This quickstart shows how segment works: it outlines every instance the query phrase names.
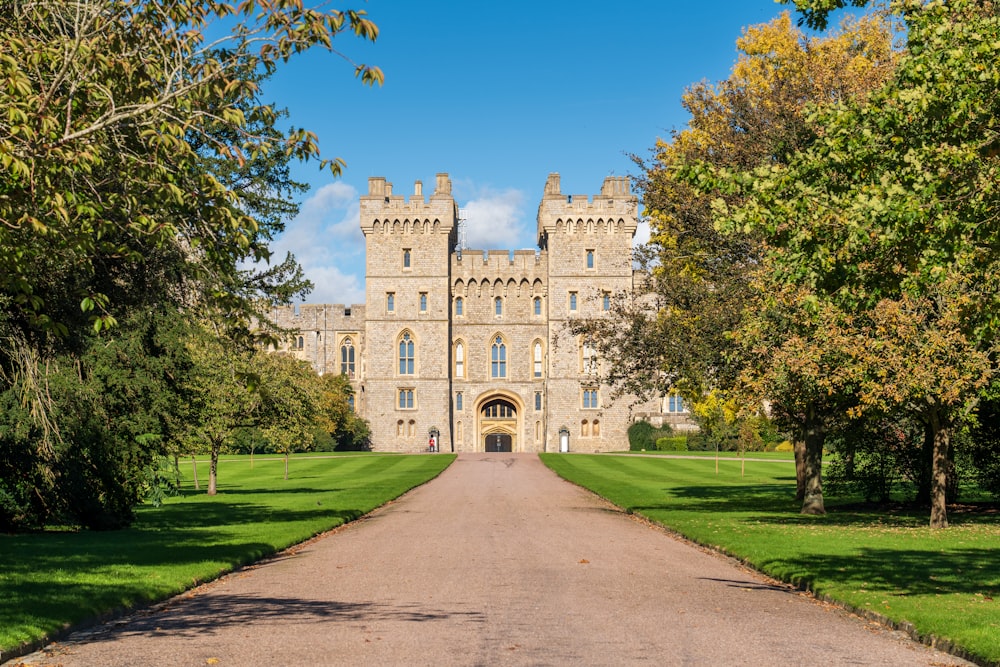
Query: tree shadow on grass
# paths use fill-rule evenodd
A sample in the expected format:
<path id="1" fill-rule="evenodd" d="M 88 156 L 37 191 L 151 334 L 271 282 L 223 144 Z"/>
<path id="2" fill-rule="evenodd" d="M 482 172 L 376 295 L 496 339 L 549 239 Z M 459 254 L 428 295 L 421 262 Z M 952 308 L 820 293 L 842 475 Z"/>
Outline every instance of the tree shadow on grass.
<path id="1" fill-rule="evenodd" d="M 662 489 L 664 497 L 663 503 L 631 507 L 632 511 L 643 512 L 649 510 L 717 513 L 722 512 L 783 512 L 798 508 L 794 496 L 794 488 L 765 484 L 751 485 L 718 487 L 712 486 L 667 487 Z"/>
<path id="2" fill-rule="evenodd" d="M 808 558 L 808 577 L 791 577 L 796 584 L 813 586 L 814 582 L 836 581 L 842 584 L 872 591 L 879 591 L 889 596 L 966 594 L 982 594 L 987 597 L 1000 597 L 1000 570 L 996 568 L 997 550 L 979 547 L 955 548 L 936 550 L 931 545 L 926 549 L 911 549 L 863 547 L 848 554 L 812 553 Z M 768 572 L 802 572 L 801 557 L 790 559 L 775 558 L 761 564 Z"/>
<path id="3" fill-rule="evenodd" d="M 826 500 L 827 514 L 818 516 L 800 514 L 801 502 L 794 499 L 794 488 L 765 484 L 755 485 L 716 487 L 689 486 L 663 488 L 664 499 L 662 503 L 635 506 L 628 509 L 641 513 L 652 512 L 753 513 L 753 522 L 786 525 L 815 525 L 818 521 L 828 525 L 840 525 L 852 527 L 922 527 L 928 524 L 929 508 L 897 504 L 884 506 L 859 504 L 852 498 L 834 498 Z M 949 521 L 954 526 L 966 524 L 985 524 L 1000 525 L 1000 514 L 994 504 L 987 503 L 980 505 L 966 505 L 949 510 Z"/>

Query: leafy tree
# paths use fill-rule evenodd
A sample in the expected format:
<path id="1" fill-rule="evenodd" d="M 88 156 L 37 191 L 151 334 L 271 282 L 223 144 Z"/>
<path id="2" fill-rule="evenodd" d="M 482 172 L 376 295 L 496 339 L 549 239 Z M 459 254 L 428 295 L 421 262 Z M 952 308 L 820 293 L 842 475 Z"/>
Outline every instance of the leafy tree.
<path id="1" fill-rule="evenodd" d="M 321 380 L 309 364 L 289 356 L 257 352 L 255 362 L 259 379 L 260 411 L 258 421 L 262 434 L 276 451 L 284 456 L 284 477 L 288 479 L 288 459 L 291 452 L 311 449 L 313 441 L 313 431 L 319 406 L 321 390 Z"/>
<path id="2" fill-rule="evenodd" d="M 82 444 L 71 440 L 82 427 L 60 403 L 87 394 L 101 349 L 123 344 L 133 333 L 118 327 L 159 311 L 194 323 L 210 317 L 232 323 L 224 334 L 232 340 L 246 338 L 256 308 L 270 300 L 286 302 L 309 286 L 291 256 L 260 272 L 240 270 L 242 264 L 268 258 L 267 243 L 296 209 L 291 197 L 301 188 L 289 178 L 288 161 L 320 157 L 316 136 L 303 129 L 278 130 L 282 113 L 260 98 L 259 85 L 287 59 L 315 45 L 338 53 L 333 41 L 344 32 L 373 41 L 379 32 L 363 11 L 334 10 L 296 0 L 212 2 L 93 0 L 6 0 L 0 3 L 0 75 L 6 93 L 0 97 L 0 274 L 0 391 L 9 407 L 11 433 L 32 435 L 4 440 L 5 458 L 38 472 L 38 480 L 54 485 L 61 456 Z M 93 451 L 120 452 L 128 471 L 115 479 L 138 479 L 151 457 L 127 455 L 130 449 L 113 446 L 108 430 L 87 427 Z M 167 434 L 150 432 L 143 445 L 152 454 L 168 446 Z M 367 84 L 382 82 L 379 69 L 357 64 L 354 72 Z M 61 375 L 69 367 L 79 368 L 77 387 Z M 335 158 L 322 164 L 338 174 L 344 163 Z M 38 498 L 20 507 L 45 505 Z"/>
<path id="3" fill-rule="evenodd" d="M 218 330 L 207 325 L 193 331 L 186 341 L 192 366 L 181 382 L 189 399 L 181 414 L 185 429 L 182 438 L 188 450 L 193 453 L 207 449 L 210 459 L 207 495 L 215 495 L 217 491 L 218 458 L 234 440 L 241 430 L 256 426 L 261 403 L 259 368 L 254 365 L 255 351 L 250 347 L 234 345 L 232 341 L 219 334 Z"/>
<path id="4" fill-rule="evenodd" d="M 82 354 L 59 354 L 47 360 L 45 387 L 49 395 L 51 423 L 59 432 L 57 438 L 42 438 L 42 426 L 28 414 L 30 408 L 21 402 L 21 388 L 15 385 L 0 393 L 0 524 L 3 529 L 37 528 L 51 522 L 101 529 L 116 528 L 132 522 L 133 508 L 159 484 L 154 474 L 177 425 L 172 419 L 181 396 L 175 383 L 188 364 L 177 329 L 181 322 L 173 313 L 136 313 L 126 320 L 115 338 L 94 334 Z"/>
<path id="5" fill-rule="evenodd" d="M 596 341 L 603 356 L 621 361 L 611 368 L 607 381 L 632 394 L 664 393 L 676 387 L 693 402 L 709 390 L 724 391 L 736 388 L 747 363 L 767 364 L 766 355 L 738 354 L 731 337 L 748 316 L 767 306 L 768 294 L 759 292 L 756 282 L 766 250 L 761 234 L 754 229 L 718 229 L 715 223 L 717 200 L 737 207 L 746 195 L 731 186 L 717 187 L 705 170 L 742 171 L 762 165 L 779 166 L 817 138 L 807 119 L 811 106 L 864 95 L 884 81 L 893 68 L 892 30 L 883 17 L 871 16 L 846 24 L 839 33 L 809 39 L 793 27 L 788 13 L 769 23 L 748 28 L 737 43 L 741 53 L 729 79 L 717 84 L 699 83 L 684 93 L 683 105 L 692 115 L 687 127 L 656 145 L 652 162 L 637 161 L 644 172 L 638 183 L 652 231 L 651 242 L 641 258 L 648 260 L 649 294 L 639 299 L 615 299 L 610 318 L 577 323 L 577 331 Z M 790 405 L 780 412 L 795 422 L 783 426 L 803 439 L 808 432 L 813 452 L 822 452 L 822 430 L 816 428 L 819 405 L 804 411 Z M 811 473 L 813 492 L 803 509 L 822 512 L 819 464 L 799 468 Z M 772 392 L 756 396 L 752 410 L 760 410 L 760 398 L 781 399 Z"/>
<path id="6" fill-rule="evenodd" d="M 353 405 L 354 392 L 346 375 L 338 374 L 328 374 L 321 377 L 321 392 L 317 420 L 322 430 L 334 438 L 337 450 L 353 451 L 367 449 L 369 445 L 370 433 L 367 423 L 356 414 Z"/>
<path id="7" fill-rule="evenodd" d="M 770 257 L 775 282 L 809 290 L 813 306 L 840 310 L 864 379 L 858 391 L 859 410 L 895 404 L 906 408 L 925 424 L 932 456 L 931 527 L 946 527 L 951 440 L 955 425 L 970 411 L 993 372 L 991 354 L 996 337 L 998 250 L 995 227 L 999 145 L 995 124 L 1000 73 L 995 54 L 1000 24 L 991 2 L 900 3 L 907 26 L 908 46 L 891 81 L 866 101 L 845 102 L 816 115 L 813 127 L 823 136 L 783 166 L 760 169 L 733 179 L 752 195 L 738 210 L 720 206 L 722 223 L 738 230 L 747 226 L 764 232 L 773 252 Z"/>

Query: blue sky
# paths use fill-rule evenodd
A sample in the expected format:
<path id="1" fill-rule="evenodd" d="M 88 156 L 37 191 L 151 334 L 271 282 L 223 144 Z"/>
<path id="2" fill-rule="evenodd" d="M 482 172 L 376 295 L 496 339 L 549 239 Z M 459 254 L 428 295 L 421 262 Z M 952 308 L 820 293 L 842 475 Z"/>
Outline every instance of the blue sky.
<path id="1" fill-rule="evenodd" d="M 630 154 L 647 156 L 657 139 L 686 124 L 680 98 L 686 86 L 701 80 L 726 79 L 736 57 L 735 42 L 745 26 L 768 21 L 787 8 L 771 0 L 618 0 L 453 1 L 371 0 L 346 4 L 365 8 L 381 30 L 373 46 L 346 34 L 336 39 L 336 47 L 354 61 L 377 65 L 385 72 L 385 85 L 371 89 L 353 78 L 353 66 L 331 53 L 315 50 L 288 62 L 264 88 L 264 98 L 288 109 L 290 124 L 317 132 L 324 157 L 340 156 L 348 165 L 338 180 L 313 163 L 295 166 L 293 176 L 312 187 L 302 200 L 302 210 L 273 245 L 279 259 L 287 249 L 294 253 L 316 286 L 308 303 L 364 303 L 364 244 L 358 222 L 358 200 L 371 176 L 385 176 L 398 194 L 411 195 L 416 179 L 431 193 L 436 172 L 450 173 L 455 198 L 468 214 L 468 248 L 534 248 L 535 215 L 548 172 L 560 172 L 563 193 L 593 195 L 606 176 L 635 174 Z"/>

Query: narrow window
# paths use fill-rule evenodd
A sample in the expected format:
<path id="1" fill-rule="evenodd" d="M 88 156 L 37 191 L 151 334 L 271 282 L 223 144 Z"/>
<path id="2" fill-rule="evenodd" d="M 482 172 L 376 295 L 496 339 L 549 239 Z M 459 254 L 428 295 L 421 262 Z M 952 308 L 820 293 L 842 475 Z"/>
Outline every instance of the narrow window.
<path id="1" fill-rule="evenodd" d="M 427 312 L 427 293 L 423 291 L 420 295 L 420 312 Z"/>
<path id="2" fill-rule="evenodd" d="M 581 424 L 581 437 L 589 437 L 589 425 L 588 420 L 583 420 Z"/>
<path id="3" fill-rule="evenodd" d="M 464 377 L 464 344 L 461 342 L 457 342 L 455 348 L 455 375 L 458 379 Z"/>
<path id="4" fill-rule="evenodd" d="M 541 301 L 540 297 L 535 297 L 533 302 L 534 308 L 534 313 L 537 317 L 541 315 Z"/>
<path id="5" fill-rule="evenodd" d="M 404 434 L 404 424 L 403 420 L 398 420 L 397 423 L 397 428 L 396 433 L 398 437 L 402 437 Z"/>
<path id="6" fill-rule="evenodd" d="M 456 411 L 463 411 L 463 392 L 456 392 L 455 401 L 455 407 Z"/>
<path id="7" fill-rule="evenodd" d="M 409 332 L 405 332 L 399 342 L 399 375 L 414 375 L 414 342 L 411 338 Z"/>
<path id="8" fill-rule="evenodd" d="M 535 441 L 540 443 L 541 439 L 541 422 L 536 420 L 535 425 Z"/>
<path id="9" fill-rule="evenodd" d="M 577 311 L 577 292 L 569 292 L 569 310 L 573 312 Z"/>
<path id="10" fill-rule="evenodd" d="M 598 372 L 597 354 L 596 350 L 592 346 L 588 339 L 584 339 L 581 343 L 581 369 L 584 374 L 594 374 Z"/>
<path id="11" fill-rule="evenodd" d="M 386 308 L 387 312 L 394 312 L 394 293 L 388 292 L 386 295 Z"/>
<path id="12" fill-rule="evenodd" d="M 491 367 L 491 374 L 493 378 L 506 378 L 506 346 L 501 336 L 497 336 L 494 341 L 492 346 L 491 355 L 492 366 Z"/>
<path id="13" fill-rule="evenodd" d="M 399 409 L 412 409 L 414 406 L 414 391 L 411 389 L 400 389 L 398 393 L 399 403 Z"/>
<path id="14" fill-rule="evenodd" d="M 536 341 L 534 344 L 533 355 L 534 378 L 542 378 L 542 346 L 540 342 Z"/>
<path id="15" fill-rule="evenodd" d="M 495 297 L 495 316 L 502 316 L 503 312 L 503 303 L 501 297 Z"/>
<path id="16" fill-rule="evenodd" d="M 403 268 L 411 268 L 411 249 L 403 249 Z"/>
<path id="17" fill-rule="evenodd" d="M 600 424 L 599 420 L 594 419 L 592 423 L 592 436 L 596 437 L 600 436 Z"/>
<path id="18" fill-rule="evenodd" d="M 349 377 L 353 378 L 355 374 L 355 351 L 352 339 L 348 337 L 343 340 L 341 348 L 341 373 Z"/>
<path id="19" fill-rule="evenodd" d="M 611 298 L 610 293 L 606 292 L 602 296 L 602 307 L 604 311 L 609 311 L 611 304 Z"/>
<path id="20" fill-rule="evenodd" d="M 355 412 L 355 398 L 353 394 L 348 396 L 348 405 L 351 412 Z"/>
<path id="21" fill-rule="evenodd" d="M 416 433 L 415 420 L 409 420 L 408 425 L 408 436 L 413 437 Z"/>
<path id="22" fill-rule="evenodd" d="M 542 392 L 535 392 L 534 397 L 534 401 L 535 411 L 542 411 Z"/>
<path id="23" fill-rule="evenodd" d="M 305 337 L 299 336 L 297 340 L 297 348 L 300 350 L 304 349 L 304 338 Z"/>
<path id="24" fill-rule="evenodd" d="M 586 266 L 589 270 L 594 268 L 594 250 L 589 248 L 586 252 Z"/>
<path id="25" fill-rule="evenodd" d="M 462 297 L 457 297 L 455 300 L 455 316 L 463 316 L 463 301 Z"/>

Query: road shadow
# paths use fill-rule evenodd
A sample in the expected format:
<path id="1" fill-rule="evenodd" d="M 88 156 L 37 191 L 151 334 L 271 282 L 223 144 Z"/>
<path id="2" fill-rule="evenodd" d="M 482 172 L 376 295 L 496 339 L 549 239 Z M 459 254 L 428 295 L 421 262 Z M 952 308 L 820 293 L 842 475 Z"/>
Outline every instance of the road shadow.
<path id="1" fill-rule="evenodd" d="M 271 626 L 312 624 L 393 622 L 416 623 L 441 622 L 486 623 L 486 614 L 479 610 L 444 609 L 431 607 L 423 603 L 390 604 L 386 603 L 329 601 L 293 597 L 214 594 L 201 596 L 195 595 L 183 596 L 125 619 L 119 623 L 86 638 L 87 641 L 112 641 L 131 636 L 155 637 L 160 636 L 200 636 L 222 632 L 229 628 L 246 625 L 250 622 L 262 622 Z"/>

